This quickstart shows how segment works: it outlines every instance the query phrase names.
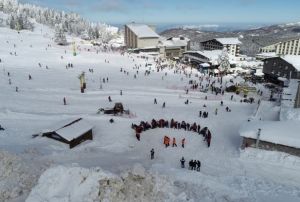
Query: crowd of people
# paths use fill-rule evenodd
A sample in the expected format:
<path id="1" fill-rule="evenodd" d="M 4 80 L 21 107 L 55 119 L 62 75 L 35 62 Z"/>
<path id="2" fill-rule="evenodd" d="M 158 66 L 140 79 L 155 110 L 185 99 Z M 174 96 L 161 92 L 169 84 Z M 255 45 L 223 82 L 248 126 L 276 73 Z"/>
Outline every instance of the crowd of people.
<path id="1" fill-rule="evenodd" d="M 165 128 L 182 129 L 186 131 L 191 131 L 203 136 L 205 141 L 207 142 L 207 146 L 210 147 L 211 140 L 212 136 L 210 130 L 206 127 L 201 128 L 200 124 L 196 124 L 195 122 L 192 124 L 188 123 L 184 121 L 176 121 L 172 118 L 170 122 L 168 120 L 160 119 L 158 120 L 152 119 L 151 123 L 150 123 L 146 121 L 141 121 L 138 125 L 132 123 L 131 127 L 135 130 L 136 137 L 139 142 L 140 140 L 140 136 L 143 131 L 146 131 L 151 129 L 160 128 Z M 171 139 L 167 136 L 165 136 L 163 142 L 166 147 L 170 146 L 170 141 Z M 174 137 L 172 140 L 172 145 L 173 147 L 177 147 L 176 140 Z M 185 138 L 181 140 L 182 145 L 180 146 L 184 147 L 185 142 Z"/>

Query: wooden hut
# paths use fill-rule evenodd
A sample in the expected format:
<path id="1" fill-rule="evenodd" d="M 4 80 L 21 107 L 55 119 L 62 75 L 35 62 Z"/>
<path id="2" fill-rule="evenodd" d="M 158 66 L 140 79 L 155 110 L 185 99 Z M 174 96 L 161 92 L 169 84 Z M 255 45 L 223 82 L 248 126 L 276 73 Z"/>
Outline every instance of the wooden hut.
<path id="1" fill-rule="evenodd" d="M 45 133 L 44 131 L 42 135 L 52 139 L 65 143 L 69 145 L 70 149 L 74 147 L 87 140 L 91 140 L 93 139 L 93 135 L 92 130 L 93 126 L 82 118 L 77 118 L 79 119 L 72 119 L 60 122 L 53 127 L 50 127 L 53 129 L 47 129 Z"/>

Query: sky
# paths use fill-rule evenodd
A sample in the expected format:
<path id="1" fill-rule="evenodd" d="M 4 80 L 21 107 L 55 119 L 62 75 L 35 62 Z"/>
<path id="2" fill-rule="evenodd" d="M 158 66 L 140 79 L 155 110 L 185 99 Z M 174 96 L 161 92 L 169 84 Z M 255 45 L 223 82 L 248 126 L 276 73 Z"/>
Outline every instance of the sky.
<path id="1" fill-rule="evenodd" d="M 122 23 L 134 22 L 145 23 L 196 23 L 200 24 L 219 23 L 273 23 L 296 22 L 300 22 L 300 0 L 21 0 L 21 2 L 32 3 L 42 6 L 68 11 L 72 11 L 80 14 L 85 18 L 91 21 L 98 22 L 115 23 L 113 24 Z"/>

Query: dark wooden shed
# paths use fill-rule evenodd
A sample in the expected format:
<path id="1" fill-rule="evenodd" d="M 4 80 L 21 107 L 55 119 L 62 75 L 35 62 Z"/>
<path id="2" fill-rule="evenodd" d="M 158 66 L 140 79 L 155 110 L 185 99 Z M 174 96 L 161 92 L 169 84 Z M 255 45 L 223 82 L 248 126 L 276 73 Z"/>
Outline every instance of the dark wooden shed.
<path id="1" fill-rule="evenodd" d="M 92 140 L 93 138 L 93 134 L 92 130 L 93 126 L 89 123 L 81 118 L 77 119 L 75 119 L 71 120 L 63 121 L 53 130 L 48 130 L 41 135 L 64 143 L 69 145 L 70 149 L 74 147 L 87 140 Z"/>

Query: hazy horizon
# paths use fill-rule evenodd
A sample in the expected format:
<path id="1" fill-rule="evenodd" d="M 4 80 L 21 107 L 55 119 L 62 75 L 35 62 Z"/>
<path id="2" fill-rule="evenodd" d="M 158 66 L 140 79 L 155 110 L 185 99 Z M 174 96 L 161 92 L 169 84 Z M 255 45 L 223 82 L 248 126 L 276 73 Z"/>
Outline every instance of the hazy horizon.
<path id="1" fill-rule="evenodd" d="M 20 0 L 20 2 L 33 4 L 70 12 L 75 12 L 79 14 L 90 21 L 97 22 L 102 22 L 110 24 L 122 24 L 134 21 L 137 22 L 151 24 L 239 24 L 276 24 L 294 22 L 300 21 L 298 9 L 300 6 L 300 1 L 294 0 L 277 1 L 269 0 L 228 0 L 225 2 L 222 0 L 188 0 L 184 1 L 176 0 L 167 0 L 163 1 L 155 0 L 89 0 L 85 1 L 75 0 Z"/>

